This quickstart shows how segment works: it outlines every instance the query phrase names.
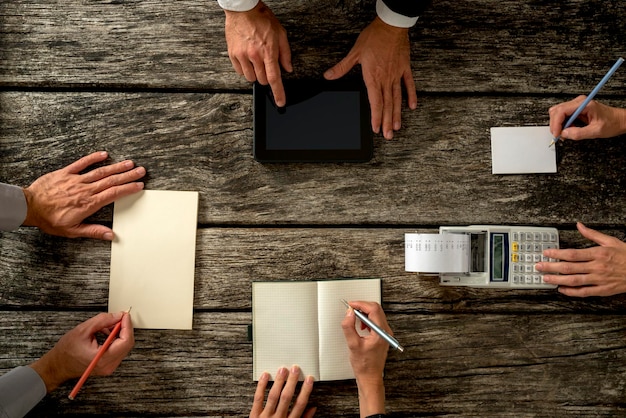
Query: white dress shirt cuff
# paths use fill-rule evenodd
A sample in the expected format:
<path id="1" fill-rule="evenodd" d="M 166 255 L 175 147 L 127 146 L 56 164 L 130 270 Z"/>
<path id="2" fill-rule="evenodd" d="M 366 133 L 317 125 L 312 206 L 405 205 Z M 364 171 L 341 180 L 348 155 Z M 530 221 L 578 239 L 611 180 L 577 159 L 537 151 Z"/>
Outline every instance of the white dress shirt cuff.
<path id="1" fill-rule="evenodd" d="M 218 0 L 218 3 L 224 10 L 241 12 L 248 11 L 254 8 L 258 4 L 259 0 Z"/>
<path id="2" fill-rule="evenodd" d="M 389 25 L 396 27 L 409 28 L 415 25 L 419 17 L 411 17 L 405 16 L 395 12 L 385 5 L 382 0 L 377 0 L 376 7 L 376 11 L 378 16 L 381 20 Z"/>

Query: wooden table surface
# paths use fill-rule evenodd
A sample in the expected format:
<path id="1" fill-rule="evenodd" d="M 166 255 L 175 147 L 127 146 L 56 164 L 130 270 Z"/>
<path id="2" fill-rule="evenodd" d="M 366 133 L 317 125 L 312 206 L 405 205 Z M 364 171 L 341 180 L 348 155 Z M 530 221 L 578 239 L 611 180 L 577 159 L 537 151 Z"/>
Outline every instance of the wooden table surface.
<path id="1" fill-rule="evenodd" d="M 200 192 L 197 239 L 193 331 L 136 330 L 136 346 L 112 377 L 90 379 L 75 402 L 67 400 L 72 381 L 44 399 L 31 416 L 247 416 L 253 400 L 252 345 L 247 339 L 247 326 L 251 321 L 251 284 L 252 280 L 382 277 L 384 306 L 391 326 L 407 351 L 390 353 L 385 374 L 388 412 L 395 416 L 490 416 L 497 417 L 626 416 L 626 329 L 624 297 L 573 299 L 552 291 L 512 291 L 440 287 L 436 278 L 420 278 L 404 271 L 404 232 L 436 232 L 440 225 L 509 224 L 556 226 L 561 232 L 561 246 L 579 248 L 592 245 L 575 231 L 576 220 L 624 240 L 626 220 L 626 143 L 623 138 L 560 144 L 557 175 L 491 175 L 490 126 L 547 125 L 549 106 L 589 92 L 618 57 L 626 52 L 626 3 L 620 0 L 485 0 L 435 1 L 411 31 L 412 63 L 420 102 L 416 111 L 403 110 L 403 127 L 390 142 L 376 135 L 374 159 L 366 164 L 259 164 L 252 157 L 252 98 L 250 85 L 232 70 L 223 35 L 224 14 L 214 0 L 163 2 L 148 0 L 90 2 L 74 1 L 1 0 L 0 9 L 0 181 L 27 186 L 39 176 L 96 150 L 108 150 L 112 162 L 129 158 L 148 169 L 147 189 L 196 190 Z M 110 244 L 100 241 L 51 237 L 29 227 L 0 236 L 0 374 L 38 358 L 73 326 L 107 308 Z M 362 28 L 374 17 L 374 0 L 267 0 L 289 34 L 295 71 L 289 78 L 317 78 L 348 52 Z M 311 399 L 322 417 L 359 415 L 355 381 L 318 382 Z M 597 98 L 605 103 L 625 106 L 626 71 L 618 71 Z M 94 215 L 91 220 L 111 225 L 111 206 Z"/>

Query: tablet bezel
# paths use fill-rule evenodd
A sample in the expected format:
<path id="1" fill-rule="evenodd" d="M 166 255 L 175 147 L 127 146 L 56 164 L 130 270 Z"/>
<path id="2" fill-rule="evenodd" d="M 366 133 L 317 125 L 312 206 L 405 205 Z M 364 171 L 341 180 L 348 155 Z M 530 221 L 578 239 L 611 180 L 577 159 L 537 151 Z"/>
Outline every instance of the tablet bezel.
<path id="1" fill-rule="evenodd" d="M 347 80 L 330 81 L 322 80 L 283 80 L 288 106 L 290 93 L 294 91 L 346 91 L 359 93 L 359 115 L 360 145 L 358 149 L 306 150 L 268 150 L 266 138 L 266 96 L 269 95 L 273 103 L 273 99 L 270 87 L 261 85 L 255 81 L 253 88 L 253 154 L 256 161 L 263 162 L 368 162 L 373 156 L 373 135 L 370 124 L 370 108 L 364 83 Z"/>

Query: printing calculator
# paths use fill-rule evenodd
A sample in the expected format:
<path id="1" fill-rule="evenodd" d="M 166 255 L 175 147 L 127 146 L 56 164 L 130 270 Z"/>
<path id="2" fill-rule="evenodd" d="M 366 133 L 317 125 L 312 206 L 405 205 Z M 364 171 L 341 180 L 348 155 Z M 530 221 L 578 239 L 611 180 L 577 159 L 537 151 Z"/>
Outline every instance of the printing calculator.
<path id="1" fill-rule="evenodd" d="M 472 225 L 470 226 L 450 226 L 440 227 L 440 234 L 465 234 L 470 236 L 470 247 L 467 255 L 469 259 L 469 271 L 464 273 L 440 273 L 440 284 L 447 286 L 459 286 L 501 288 L 534 289 L 550 289 L 558 286 L 543 282 L 543 274 L 535 269 L 535 263 L 542 261 L 556 261 L 543 256 L 544 249 L 560 248 L 557 228 L 544 227 L 488 225 Z"/>

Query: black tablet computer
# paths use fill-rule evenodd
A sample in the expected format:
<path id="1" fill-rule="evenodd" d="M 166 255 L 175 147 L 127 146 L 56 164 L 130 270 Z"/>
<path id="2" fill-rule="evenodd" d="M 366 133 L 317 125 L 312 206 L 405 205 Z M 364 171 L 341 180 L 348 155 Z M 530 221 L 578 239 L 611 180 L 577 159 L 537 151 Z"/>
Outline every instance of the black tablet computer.
<path id="1" fill-rule="evenodd" d="M 255 83 L 253 88 L 254 128 L 254 138 L 253 153 L 256 160 L 262 162 L 367 162 L 373 157 L 373 136 L 370 123 L 370 109 L 366 91 L 362 82 L 338 81 L 284 80 L 287 103 L 285 107 L 279 108 L 275 105 L 270 87 Z"/>

